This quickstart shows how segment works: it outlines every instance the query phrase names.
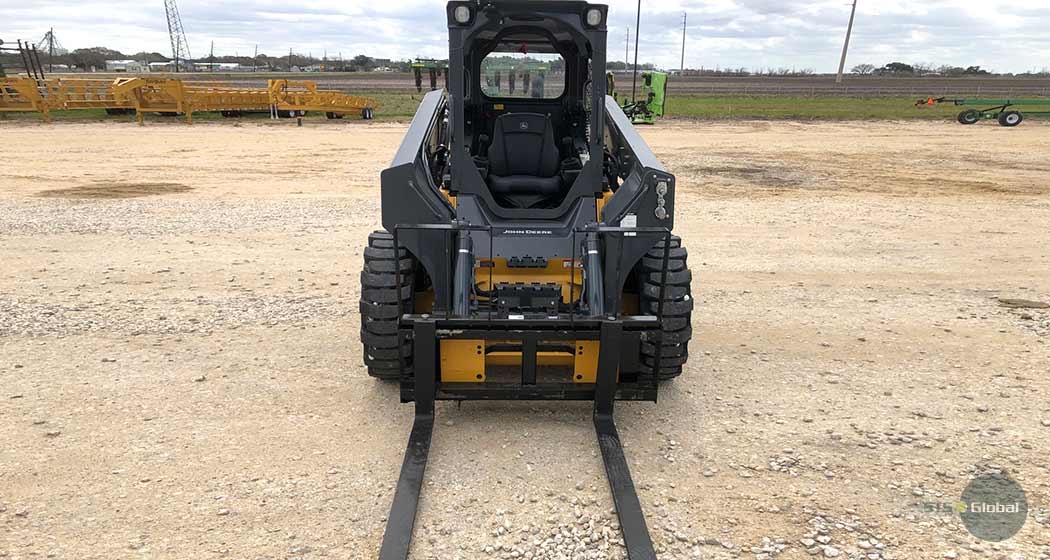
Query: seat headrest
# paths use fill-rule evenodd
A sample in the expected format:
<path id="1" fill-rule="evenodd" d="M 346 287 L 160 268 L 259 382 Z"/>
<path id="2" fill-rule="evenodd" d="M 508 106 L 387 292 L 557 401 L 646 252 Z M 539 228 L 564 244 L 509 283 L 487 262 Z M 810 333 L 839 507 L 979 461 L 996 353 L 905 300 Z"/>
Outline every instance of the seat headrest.
<path id="1" fill-rule="evenodd" d="M 544 135 L 549 124 L 549 119 L 546 115 L 526 113 L 509 113 L 499 117 L 497 124 L 502 127 L 504 134 L 531 134 Z"/>

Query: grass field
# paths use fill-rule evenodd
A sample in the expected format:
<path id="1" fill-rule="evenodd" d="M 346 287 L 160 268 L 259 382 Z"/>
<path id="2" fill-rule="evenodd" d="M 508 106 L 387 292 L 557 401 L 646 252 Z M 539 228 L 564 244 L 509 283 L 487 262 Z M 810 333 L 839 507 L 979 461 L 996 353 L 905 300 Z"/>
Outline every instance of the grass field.
<path id="1" fill-rule="evenodd" d="M 785 119 L 810 120 L 953 120 L 961 109 L 951 105 L 916 108 L 914 98 L 858 97 L 809 97 L 672 95 L 668 103 L 668 117 L 675 118 L 715 119 Z M 415 93 L 360 92 L 360 95 L 376 98 L 381 106 L 376 117 L 381 120 L 407 120 L 413 116 L 423 96 Z M 134 120 L 134 116 L 108 116 L 100 111 L 54 112 L 55 120 Z M 26 113 L 0 113 L 0 122 L 5 118 L 14 120 L 39 119 L 38 115 Z M 215 121 L 224 120 L 217 114 L 197 113 L 193 118 L 197 121 Z M 308 115 L 308 119 L 324 119 L 323 115 Z M 247 118 L 266 118 L 265 113 Z M 162 118 L 154 116 L 150 120 Z"/>
<path id="2" fill-rule="evenodd" d="M 896 120 L 927 119 L 938 120 L 953 119 L 959 112 L 958 108 L 949 105 L 915 108 L 915 98 L 867 98 L 736 96 L 728 97 L 688 96 L 672 96 L 668 102 L 667 113 L 674 117 L 714 119 L 784 119 L 827 120 Z"/>

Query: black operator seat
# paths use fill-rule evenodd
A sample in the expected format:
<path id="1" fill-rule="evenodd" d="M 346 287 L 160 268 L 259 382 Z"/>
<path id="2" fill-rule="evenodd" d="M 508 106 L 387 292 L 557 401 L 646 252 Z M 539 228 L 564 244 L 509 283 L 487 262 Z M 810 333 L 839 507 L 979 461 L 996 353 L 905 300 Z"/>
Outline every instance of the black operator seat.
<path id="1" fill-rule="evenodd" d="M 489 167 L 488 183 L 492 192 L 497 195 L 531 201 L 541 200 L 557 195 L 562 190 L 561 161 L 551 120 L 547 115 L 527 113 L 509 113 L 499 117 L 494 126 L 492 142 L 488 150 Z"/>

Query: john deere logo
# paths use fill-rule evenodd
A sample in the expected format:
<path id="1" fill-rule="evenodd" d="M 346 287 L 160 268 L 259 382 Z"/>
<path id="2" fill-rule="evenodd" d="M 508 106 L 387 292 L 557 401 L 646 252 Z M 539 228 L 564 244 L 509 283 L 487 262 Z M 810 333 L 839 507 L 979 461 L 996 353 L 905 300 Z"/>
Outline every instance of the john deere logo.
<path id="1" fill-rule="evenodd" d="M 529 130 L 529 123 L 526 121 L 522 121 L 519 126 L 521 130 Z"/>
<path id="2" fill-rule="evenodd" d="M 1016 535 L 1024 527 L 1028 514 L 1028 504 L 1026 494 L 1019 484 L 1005 475 L 988 475 L 975 478 L 964 492 L 961 501 L 954 505 L 968 531 L 976 537 L 985 541 L 996 542 L 1006 541 Z"/>

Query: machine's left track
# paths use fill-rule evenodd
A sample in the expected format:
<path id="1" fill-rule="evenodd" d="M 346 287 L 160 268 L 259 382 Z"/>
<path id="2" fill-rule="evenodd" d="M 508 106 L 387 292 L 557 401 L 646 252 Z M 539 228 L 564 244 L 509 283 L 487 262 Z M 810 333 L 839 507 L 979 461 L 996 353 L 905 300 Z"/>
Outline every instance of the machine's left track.
<path id="1" fill-rule="evenodd" d="M 393 235 L 383 230 L 370 235 L 368 247 L 364 250 L 364 263 L 361 275 L 361 295 L 360 302 L 361 324 L 361 339 L 364 346 L 364 357 L 369 374 L 375 378 L 394 381 L 399 379 L 403 370 L 410 375 L 413 363 L 412 343 L 410 339 L 399 337 L 398 330 L 400 311 L 412 312 L 415 262 L 405 249 L 395 249 Z"/>

